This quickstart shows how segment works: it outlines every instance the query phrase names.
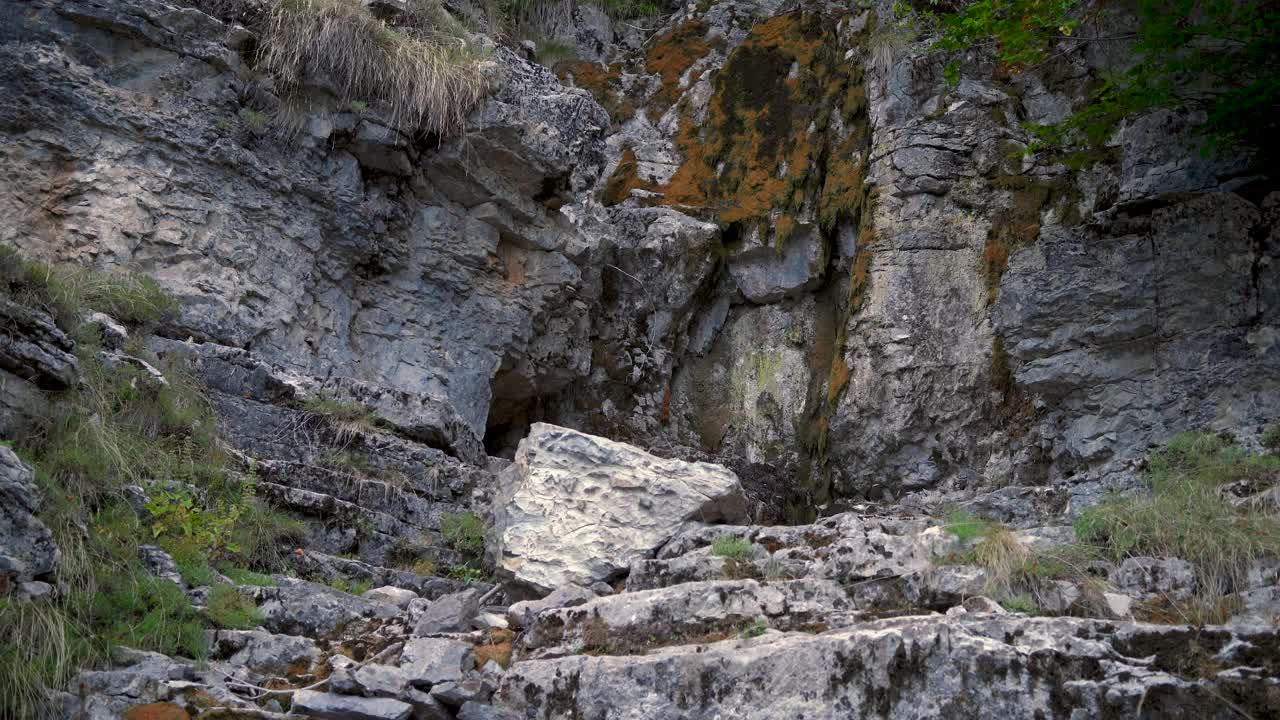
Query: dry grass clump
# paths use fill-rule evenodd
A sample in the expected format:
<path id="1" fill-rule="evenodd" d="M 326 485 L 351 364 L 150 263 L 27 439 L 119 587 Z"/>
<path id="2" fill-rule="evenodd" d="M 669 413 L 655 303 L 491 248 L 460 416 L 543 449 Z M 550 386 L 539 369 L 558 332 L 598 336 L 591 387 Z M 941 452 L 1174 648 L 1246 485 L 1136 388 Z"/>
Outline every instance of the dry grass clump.
<path id="1" fill-rule="evenodd" d="M 392 26 L 372 15 L 356 0 L 277 0 L 264 23 L 260 54 L 261 66 L 277 75 L 285 85 L 299 85 L 307 77 L 328 79 L 346 102 L 375 100 L 387 108 L 394 123 L 412 125 L 425 132 L 446 135 L 462 130 L 465 118 L 486 93 L 489 85 L 480 65 L 484 51 L 471 43 L 464 29 L 433 0 L 414 0 L 401 25 Z"/>

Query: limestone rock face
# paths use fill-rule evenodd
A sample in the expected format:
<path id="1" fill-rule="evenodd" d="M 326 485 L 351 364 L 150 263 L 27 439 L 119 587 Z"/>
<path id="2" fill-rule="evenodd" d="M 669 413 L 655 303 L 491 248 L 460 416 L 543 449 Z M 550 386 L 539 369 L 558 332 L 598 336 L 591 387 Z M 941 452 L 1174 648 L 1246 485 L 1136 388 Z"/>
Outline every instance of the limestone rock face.
<path id="1" fill-rule="evenodd" d="M 499 475 L 492 526 L 486 548 L 499 570 L 519 584 L 544 593 L 571 582 L 583 585 L 615 578 L 635 560 L 650 556 L 687 521 L 728 522 L 745 520 L 746 508 L 741 485 L 734 473 L 720 466 L 659 458 L 633 446 L 538 422 L 520 445 L 514 462 Z"/>

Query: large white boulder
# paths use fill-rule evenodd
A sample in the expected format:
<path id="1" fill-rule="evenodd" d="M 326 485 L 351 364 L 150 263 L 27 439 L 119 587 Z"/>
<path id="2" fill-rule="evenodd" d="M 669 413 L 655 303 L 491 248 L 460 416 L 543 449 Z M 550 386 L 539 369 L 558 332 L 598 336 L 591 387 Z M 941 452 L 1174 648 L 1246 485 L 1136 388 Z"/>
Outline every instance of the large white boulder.
<path id="1" fill-rule="evenodd" d="M 500 572 L 518 584 L 543 594 L 568 583 L 584 584 L 617 578 L 633 561 L 648 558 L 687 522 L 745 522 L 747 505 L 737 475 L 720 465 L 659 458 L 633 446 L 539 422 L 520 444 L 513 463 L 499 475 L 493 522 L 487 540 L 488 552 Z"/>

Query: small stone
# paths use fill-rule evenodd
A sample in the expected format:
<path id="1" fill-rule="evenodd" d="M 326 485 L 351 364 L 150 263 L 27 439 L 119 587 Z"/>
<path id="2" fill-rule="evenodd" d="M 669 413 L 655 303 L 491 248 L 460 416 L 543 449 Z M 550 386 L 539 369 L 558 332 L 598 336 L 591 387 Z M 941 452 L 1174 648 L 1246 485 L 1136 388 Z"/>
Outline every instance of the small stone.
<path id="1" fill-rule="evenodd" d="M 413 706 L 413 720 L 454 720 L 454 714 L 443 704 L 429 693 L 410 687 L 401 695 L 401 699 Z"/>
<path id="2" fill-rule="evenodd" d="M 362 597 L 374 601 L 391 604 L 403 609 L 408 606 L 410 602 L 419 597 L 413 591 L 392 586 L 383 586 L 366 591 Z"/>
<path id="3" fill-rule="evenodd" d="M 950 608 L 946 611 L 945 616 L 952 617 L 965 615 L 969 612 L 961 604 Z"/>
<path id="4" fill-rule="evenodd" d="M 590 589 L 598 596 L 606 596 L 614 594 L 614 588 L 604 581 L 597 581 L 590 586 Z"/>
<path id="5" fill-rule="evenodd" d="M 503 629 L 508 629 L 510 626 L 508 619 L 502 615 L 490 612 L 482 612 L 476 616 L 472 622 L 473 627 L 480 630 Z"/>
<path id="6" fill-rule="evenodd" d="M 86 323 L 97 326 L 100 332 L 104 347 L 108 350 L 121 350 L 129 339 L 129 333 L 123 325 L 107 314 L 100 312 L 92 312 L 86 318 Z"/>
<path id="7" fill-rule="evenodd" d="M 48 583 L 40 581 L 30 581 L 19 584 L 17 595 L 21 599 L 31 601 L 39 601 L 48 599 L 52 597 L 54 588 Z"/>
<path id="8" fill-rule="evenodd" d="M 549 610 L 577 606 L 594 599 L 596 594 L 587 589 L 577 585 L 569 584 L 560 587 L 542 599 L 515 603 L 508 608 L 507 618 L 513 626 L 521 628 L 526 627 L 542 612 Z"/>
<path id="9" fill-rule="evenodd" d="M 1120 619 L 1125 619 L 1132 616 L 1132 608 L 1133 600 L 1129 596 L 1118 593 L 1104 592 L 1102 594 L 1108 615 L 1113 618 Z"/>

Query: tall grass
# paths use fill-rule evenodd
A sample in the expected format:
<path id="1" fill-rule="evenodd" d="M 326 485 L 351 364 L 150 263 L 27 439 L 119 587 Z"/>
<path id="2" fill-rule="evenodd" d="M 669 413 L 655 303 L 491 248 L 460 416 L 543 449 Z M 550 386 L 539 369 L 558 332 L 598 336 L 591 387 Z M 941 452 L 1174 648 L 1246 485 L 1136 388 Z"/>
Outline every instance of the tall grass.
<path id="1" fill-rule="evenodd" d="M 1134 496 L 1112 498 L 1082 513 L 1075 526 L 1079 540 L 1101 547 L 1114 560 L 1143 555 L 1186 559 L 1196 566 L 1196 600 L 1203 606 L 1221 606 L 1224 596 L 1243 589 L 1249 569 L 1262 558 L 1280 556 L 1280 519 L 1273 511 L 1233 505 L 1223 493 L 1223 485 L 1240 481 L 1255 492 L 1280 483 L 1280 457 L 1273 455 L 1252 455 L 1218 435 L 1189 433 L 1175 437 L 1167 446 L 1152 455 L 1145 477 L 1148 492 Z"/>
<path id="2" fill-rule="evenodd" d="M 413 0 L 403 25 L 393 27 L 369 13 L 358 0 L 277 0 L 263 26 L 259 60 L 262 66 L 276 74 L 286 86 L 302 84 L 308 77 L 326 78 L 336 86 L 344 102 L 376 100 L 388 109 L 393 122 L 408 124 L 430 134 L 449 135 L 462 131 L 466 117 L 488 91 L 488 82 L 481 67 L 484 51 L 471 43 L 461 26 L 433 0 Z"/>

